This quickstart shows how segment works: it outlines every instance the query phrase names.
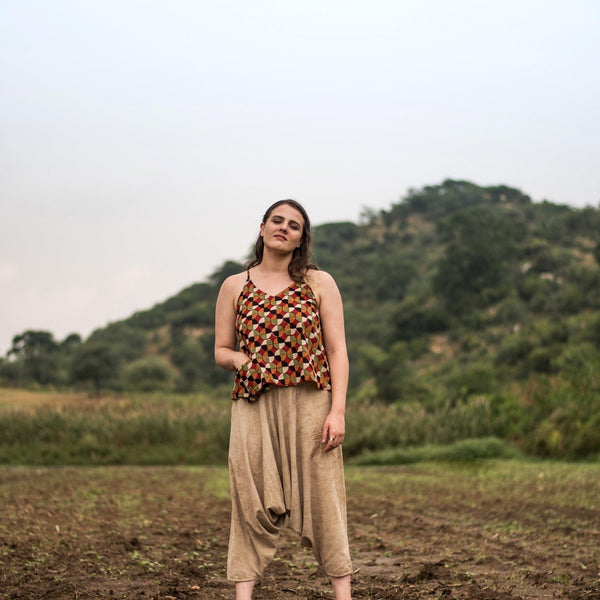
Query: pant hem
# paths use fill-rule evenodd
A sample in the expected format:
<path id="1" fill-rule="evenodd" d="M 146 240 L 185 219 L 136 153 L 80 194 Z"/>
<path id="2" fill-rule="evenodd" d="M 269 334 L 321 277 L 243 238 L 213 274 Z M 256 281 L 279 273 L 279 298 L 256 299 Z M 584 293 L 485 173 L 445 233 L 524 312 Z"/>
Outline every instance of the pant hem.
<path id="1" fill-rule="evenodd" d="M 354 573 L 354 570 L 351 568 L 350 570 L 339 575 L 335 575 L 330 573 L 325 572 L 328 577 L 337 578 L 341 578 L 345 577 Z"/>

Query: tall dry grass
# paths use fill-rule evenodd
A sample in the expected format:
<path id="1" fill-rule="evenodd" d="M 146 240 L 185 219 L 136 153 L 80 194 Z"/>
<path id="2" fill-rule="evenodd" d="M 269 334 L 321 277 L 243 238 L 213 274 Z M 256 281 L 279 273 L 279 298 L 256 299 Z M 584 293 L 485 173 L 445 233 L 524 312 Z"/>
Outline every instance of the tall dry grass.
<path id="1" fill-rule="evenodd" d="M 53 465 L 72 464 L 217 464 L 226 462 L 229 433 L 230 403 L 227 390 L 212 394 L 140 394 L 114 395 L 96 399 L 79 394 L 45 394 L 20 391 L 12 392 L 3 390 L 0 394 L 0 463 Z M 459 440 L 488 437 L 492 431 L 490 404 L 484 396 L 464 403 L 444 405 L 432 413 L 416 403 L 389 405 L 367 402 L 350 401 L 347 417 L 347 435 L 344 444 L 345 455 L 350 458 L 375 451 L 435 444 L 450 444 Z"/>
<path id="2" fill-rule="evenodd" d="M 0 401 L 0 462 L 7 464 L 209 464 L 225 462 L 229 433 L 229 403 L 225 397 L 218 401 L 201 394 L 186 395 L 140 394 L 121 396 L 111 396 L 99 399 L 63 394 L 51 399 L 31 398 L 18 407 Z"/>

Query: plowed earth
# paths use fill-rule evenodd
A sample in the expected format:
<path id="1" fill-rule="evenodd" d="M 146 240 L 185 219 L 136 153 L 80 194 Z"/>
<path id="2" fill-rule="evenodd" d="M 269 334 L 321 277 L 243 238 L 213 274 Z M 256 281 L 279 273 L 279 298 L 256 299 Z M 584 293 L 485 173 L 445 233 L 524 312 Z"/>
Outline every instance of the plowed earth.
<path id="1" fill-rule="evenodd" d="M 354 599 L 463 599 L 480 600 L 532 598 L 600 599 L 600 467 L 498 462 L 473 465 L 420 465 L 411 467 L 347 469 L 349 533 L 356 572 L 353 578 Z M 234 598 L 233 589 L 225 574 L 229 517 L 228 475 L 225 468 L 186 467 L 34 468 L 0 468 L 0 598 L 13 600 L 122 599 L 153 600 Z M 328 582 L 314 560 L 311 551 L 301 547 L 293 533 L 285 531 L 277 556 L 256 588 L 255 599 L 273 600 L 334 598 Z"/>

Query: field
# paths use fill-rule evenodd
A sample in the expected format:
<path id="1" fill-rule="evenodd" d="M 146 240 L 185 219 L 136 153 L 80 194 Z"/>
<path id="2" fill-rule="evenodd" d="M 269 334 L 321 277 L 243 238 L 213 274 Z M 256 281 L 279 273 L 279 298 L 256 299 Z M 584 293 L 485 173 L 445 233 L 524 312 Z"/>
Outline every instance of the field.
<path id="1" fill-rule="evenodd" d="M 0 389 L 0 464 L 47 466 L 78 465 L 226 465 L 230 415 L 229 386 L 209 394 L 135 393 L 104 395 L 100 398 L 92 398 L 82 393 L 66 392 L 58 393 Z M 518 453 L 508 442 L 492 437 L 490 408 L 480 400 L 432 411 L 414 404 L 388 405 L 350 398 L 344 451 L 348 462 L 364 464 L 402 464 L 428 458 L 506 458 Z"/>
<path id="2" fill-rule="evenodd" d="M 468 463 L 425 463 L 400 467 L 347 467 L 349 528 L 355 568 L 354 599 L 530 599 L 537 598 L 600 599 L 600 465 L 504 461 L 484 461 Z M 224 576 L 229 522 L 229 488 L 226 468 L 198 466 L 30 467 L 0 467 L 0 598 L 14 600 L 133 599 L 156 600 L 233 598 L 233 589 Z M 317 599 L 332 598 L 328 583 L 308 550 L 301 548 L 292 534 L 284 533 L 280 551 L 255 591 L 257 600 Z"/>

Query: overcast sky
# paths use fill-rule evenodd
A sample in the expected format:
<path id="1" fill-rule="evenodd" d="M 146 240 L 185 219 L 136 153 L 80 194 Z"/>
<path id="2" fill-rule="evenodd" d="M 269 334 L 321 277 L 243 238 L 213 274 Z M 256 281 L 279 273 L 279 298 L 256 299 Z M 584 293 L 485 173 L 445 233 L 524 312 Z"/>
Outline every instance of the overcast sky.
<path id="1" fill-rule="evenodd" d="M 424 0 L 184 1 L 118 0 L 1 0 L 0 9 L 0 354 L 8 350 L 13 335 L 32 328 L 50 330 L 59 341 L 72 331 L 87 336 L 93 329 L 152 306 L 211 274 L 226 259 L 243 260 L 257 232 L 263 210 L 275 200 L 292 196 L 305 204 L 314 223 L 358 219 L 363 208 L 386 209 L 413 188 L 440 183 L 446 178 L 467 179 L 481 185 L 504 184 L 522 189 L 536 201 L 546 199 L 579 207 L 600 204 L 600 4 L 597 0 Z"/>

